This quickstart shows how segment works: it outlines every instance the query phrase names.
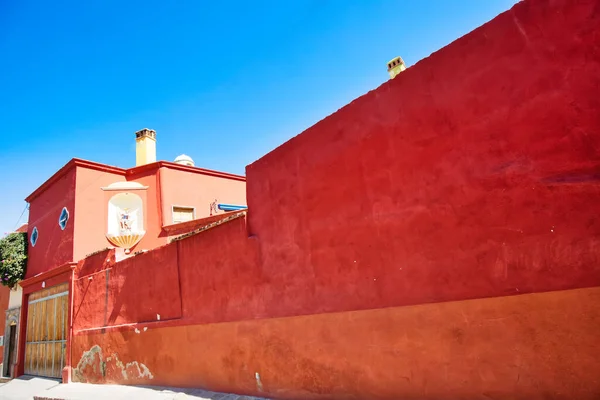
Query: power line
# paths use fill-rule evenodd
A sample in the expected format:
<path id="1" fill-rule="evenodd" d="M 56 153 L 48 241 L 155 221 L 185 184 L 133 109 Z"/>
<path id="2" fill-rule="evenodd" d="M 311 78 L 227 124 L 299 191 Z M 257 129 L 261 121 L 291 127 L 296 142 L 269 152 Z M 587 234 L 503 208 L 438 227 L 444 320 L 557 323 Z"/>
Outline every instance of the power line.
<path id="1" fill-rule="evenodd" d="M 29 209 L 29 204 L 26 204 L 26 205 L 16 223 L 14 229 L 13 227 L 13 231 L 17 229 L 22 218 L 25 212 L 25 211 Z"/>

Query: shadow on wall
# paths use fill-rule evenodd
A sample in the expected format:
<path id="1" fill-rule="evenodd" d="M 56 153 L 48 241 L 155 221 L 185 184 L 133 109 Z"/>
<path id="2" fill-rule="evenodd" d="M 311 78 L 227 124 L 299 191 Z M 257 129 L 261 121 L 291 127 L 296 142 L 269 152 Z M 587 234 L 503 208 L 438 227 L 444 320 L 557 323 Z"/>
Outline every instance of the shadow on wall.
<path id="1" fill-rule="evenodd" d="M 117 263 L 114 260 L 114 250 L 105 251 L 80 262 L 74 292 L 74 329 L 87 329 L 141 322 L 175 319 L 181 317 L 181 301 L 179 285 L 179 272 L 177 266 L 177 250 L 175 246 L 164 246 L 155 250 L 137 255 Z"/>
<path id="2" fill-rule="evenodd" d="M 74 331 L 126 324 L 161 321 L 185 318 L 185 323 L 197 323 L 218 322 L 267 316 L 267 304 L 272 297 L 270 281 L 262 276 L 259 267 L 256 238 L 248 238 L 245 217 L 234 219 L 213 228 L 118 262 L 114 261 L 114 251 L 110 250 L 91 256 L 79 263 L 76 274 L 74 297 Z"/>

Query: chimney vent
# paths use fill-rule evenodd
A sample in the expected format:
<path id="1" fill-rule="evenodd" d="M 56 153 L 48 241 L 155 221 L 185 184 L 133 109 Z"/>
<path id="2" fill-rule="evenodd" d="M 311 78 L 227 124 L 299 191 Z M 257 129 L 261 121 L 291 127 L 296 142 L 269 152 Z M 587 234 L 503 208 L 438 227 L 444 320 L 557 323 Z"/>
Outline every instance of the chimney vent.
<path id="1" fill-rule="evenodd" d="M 136 137 L 136 166 L 138 166 L 156 162 L 156 131 L 146 128 L 145 128 L 135 133 Z"/>
<path id="2" fill-rule="evenodd" d="M 395 57 L 394 59 L 390 60 L 387 64 L 387 70 L 390 76 L 390 80 L 394 78 L 400 73 L 406 69 L 404 62 L 401 57 Z"/>

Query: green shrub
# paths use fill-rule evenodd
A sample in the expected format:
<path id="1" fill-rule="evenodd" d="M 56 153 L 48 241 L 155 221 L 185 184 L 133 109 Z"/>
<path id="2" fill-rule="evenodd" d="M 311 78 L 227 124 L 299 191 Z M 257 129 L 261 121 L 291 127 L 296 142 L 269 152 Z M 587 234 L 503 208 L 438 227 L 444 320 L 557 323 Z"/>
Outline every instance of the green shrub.
<path id="1" fill-rule="evenodd" d="M 21 280 L 24 278 L 26 268 L 27 256 L 27 233 L 11 233 L 0 239 L 0 283 L 5 286 L 12 288 Z"/>

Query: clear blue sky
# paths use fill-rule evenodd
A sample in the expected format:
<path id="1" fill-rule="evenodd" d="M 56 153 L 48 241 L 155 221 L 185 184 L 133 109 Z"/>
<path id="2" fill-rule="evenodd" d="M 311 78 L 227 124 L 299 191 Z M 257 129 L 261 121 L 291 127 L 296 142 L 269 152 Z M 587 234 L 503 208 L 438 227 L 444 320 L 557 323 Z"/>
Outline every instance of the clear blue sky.
<path id="1" fill-rule="evenodd" d="M 399 0 L 214 1 L 105 0 L 101 1 L 0 1 L 0 168 L 2 179 L 0 234 L 13 229 L 26 203 L 22 200 L 70 159 L 76 157 L 128 168 L 135 164 L 134 132 L 145 126 L 156 130 L 158 159 L 171 160 L 183 152 L 193 157 L 197 166 L 243 174 L 245 166 L 359 96 L 387 80 L 386 61 L 400 54 L 409 66 L 513 6 L 516 0 Z"/>

